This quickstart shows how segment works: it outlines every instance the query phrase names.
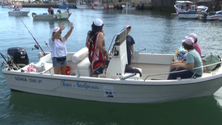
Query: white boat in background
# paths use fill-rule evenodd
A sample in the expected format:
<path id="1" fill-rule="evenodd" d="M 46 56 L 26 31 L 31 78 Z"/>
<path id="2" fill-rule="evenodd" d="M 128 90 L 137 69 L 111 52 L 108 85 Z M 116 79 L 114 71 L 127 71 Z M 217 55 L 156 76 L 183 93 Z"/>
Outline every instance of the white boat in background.
<path id="1" fill-rule="evenodd" d="M 88 4 L 87 6 L 85 2 L 77 1 L 76 4 L 77 9 L 87 9 L 88 8 Z"/>
<path id="2" fill-rule="evenodd" d="M 91 68 L 88 56 L 88 48 L 83 48 L 77 52 L 69 52 L 67 56 L 68 64 L 71 68 L 70 75 L 60 75 L 54 74 L 52 62 L 50 53 L 40 58 L 39 62 L 35 64 L 26 64 L 22 69 L 14 68 L 8 63 L 3 63 L 4 67 L 2 70 L 10 89 L 30 93 L 54 96 L 78 99 L 96 101 L 115 103 L 156 103 L 165 102 L 213 95 L 222 85 L 222 67 L 221 67 L 210 73 L 204 73 L 202 77 L 185 79 L 167 80 L 169 68 L 174 56 L 173 54 L 157 54 L 139 53 L 139 50 L 135 55 L 135 57 L 132 61 L 132 66 L 142 72 L 142 77 L 139 73 L 131 72 L 125 72 L 127 62 L 126 41 L 126 29 L 120 33 L 114 36 L 113 41 L 115 38 L 115 43 L 111 42 L 109 49 L 109 56 L 110 60 L 107 68 L 104 74 L 100 74 L 98 78 L 94 77 L 91 77 Z M 23 59 L 28 58 L 24 49 L 14 48 L 18 51 L 7 51 L 16 54 L 20 54 L 17 58 L 23 57 Z M 36 67 L 36 70 L 30 71 L 31 66 Z"/>
<path id="3" fill-rule="evenodd" d="M 15 6 L 13 4 L 9 3 L 4 3 L 0 6 L 2 6 L 2 8 L 13 8 Z"/>
<path id="4" fill-rule="evenodd" d="M 204 6 L 198 6 L 194 4 L 192 3 L 194 2 L 188 1 L 176 1 L 176 5 L 175 3 L 174 7 L 179 18 L 192 19 L 197 19 L 202 12 L 203 11 L 207 11 L 208 9 L 208 7 Z"/>
<path id="5" fill-rule="evenodd" d="M 92 5 L 92 9 L 97 9 L 98 10 L 105 9 L 105 6 L 102 4 L 103 3 L 97 0 L 95 1 L 94 1 Z"/>
<path id="6" fill-rule="evenodd" d="M 132 7 L 131 5 L 127 3 L 126 5 L 122 5 L 122 9 L 133 10 L 137 9 L 135 8 L 137 7 Z"/>
<path id="7" fill-rule="evenodd" d="M 218 17 L 221 22 L 222 20 L 222 11 L 217 11 L 216 14 Z"/>
<path id="8" fill-rule="evenodd" d="M 69 13 L 65 11 L 66 12 L 61 13 L 57 13 L 53 15 L 51 15 L 47 13 L 40 14 L 32 13 L 32 16 L 34 20 L 68 20 L 68 19 L 71 15 L 71 13 Z"/>
<path id="9" fill-rule="evenodd" d="M 22 3 L 21 2 L 17 2 L 14 6 L 13 8 L 9 8 L 14 10 L 8 11 L 8 15 L 11 16 L 27 16 L 30 11 L 28 10 L 23 10 Z"/>
<path id="10" fill-rule="evenodd" d="M 204 12 L 203 14 L 199 15 L 199 19 L 205 21 L 210 21 L 219 20 L 219 16 L 214 13 L 215 14 L 211 13 L 208 13 Z"/>
<path id="11" fill-rule="evenodd" d="M 116 7 L 112 4 L 104 4 L 104 8 L 107 9 L 114 9 Z"/>

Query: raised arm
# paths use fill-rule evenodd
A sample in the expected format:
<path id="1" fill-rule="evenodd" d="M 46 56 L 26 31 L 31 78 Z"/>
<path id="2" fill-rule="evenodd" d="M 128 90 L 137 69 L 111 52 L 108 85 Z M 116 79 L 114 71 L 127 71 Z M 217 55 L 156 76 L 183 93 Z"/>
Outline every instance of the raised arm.
<path id="1" fill-rule="evenodd" d="M 67 34 L 65 36 L 66 41 L 71 34 L 73 29 L 74 29 L 74 25 L 75 24 L 71 23 L 71 27 Z"/>

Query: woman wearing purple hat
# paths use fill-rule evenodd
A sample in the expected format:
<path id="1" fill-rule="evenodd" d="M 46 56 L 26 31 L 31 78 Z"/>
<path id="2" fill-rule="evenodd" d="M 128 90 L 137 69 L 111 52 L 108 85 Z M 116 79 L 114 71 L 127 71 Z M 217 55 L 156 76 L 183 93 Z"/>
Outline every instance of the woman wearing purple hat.
<path id="1" fill-rule="evenodd" d="M 202 76 L 203 72 L 203 68 L 193 69 L 195 68 L 203 66 L 202 61 L 202 60 L 199 54 L 194 48 L 195 48 L 194 43 L 194 39 L 190 37 L 186 37 L 186 38 L 182 43 L 183 47 L 188 51 L 187 56 L 186 63 L 175 63 L 175 64 L 171 71 L 172 72 L 182 69 L 186 70 L 188 71 L 184 71 L 176 73 L 170 73 L 168 77 L 168 80 L 175 79 L 177 79 L 177 77 L 180 77 L 181 79 L 186 78 L 192 78 L 193 76 L 200 77 Z"/>
<path id="2" fill-rule="evenodd" d="M 194 39 L 194 43 L 195 49 L 199 54 L 201 57 L 201 51 L 199 46 L 197 42 L 198 41 L 198 37 L 197 34 L 193 33 L 190 34 L 184 38 L 192 37 Z"/>

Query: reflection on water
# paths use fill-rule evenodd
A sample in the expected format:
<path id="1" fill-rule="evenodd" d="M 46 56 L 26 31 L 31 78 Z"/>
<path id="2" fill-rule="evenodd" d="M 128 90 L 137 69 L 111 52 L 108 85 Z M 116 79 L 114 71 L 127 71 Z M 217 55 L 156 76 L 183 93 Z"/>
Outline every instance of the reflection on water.
<path id="1" fill-rule="evenodd" d="M 125 104 L 107 103 L 88 101 L 79 100 L 47 96 L 31 94 L 13 91 L 11 96 L 10 101 L 9 107 L 13 106 L 10 116 L 13 119 L 14 123 L 24 123 L 28 124 L 31 123 L 34 117 L 38 124 L 76 124 L 109 125 L 114 125 L 112 124 L 121 125 L 137 125 L 158 124 L 160 125 L 164 123 L 177 125 L 200 125 L 209 125 L 213 120 L 213 123 L 221 123 L 222 121 L 221 117 L 222 117 L 221 111 L 217 109 L 219 109 L 216 105 L 215 100 L 211 97 L 199 98 L 160 104 Z"/>

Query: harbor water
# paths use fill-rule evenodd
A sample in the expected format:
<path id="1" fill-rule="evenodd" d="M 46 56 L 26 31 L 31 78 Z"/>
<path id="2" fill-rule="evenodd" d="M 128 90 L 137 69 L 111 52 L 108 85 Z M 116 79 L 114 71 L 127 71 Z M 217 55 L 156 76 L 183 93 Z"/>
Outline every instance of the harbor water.
<path id="1" fill-rule="evenodd" d="M 31 10 L 28 16 L 18 17 L 12 16 L 8 16 L 9 9 L 0 7 L 0 13 L 1 17 L 0 22 L 0 52 L 6 54 L 9 47 L 22 47 L 28 52 L 29 61 L 34 63 L 38 61 L 38 53 L 42 50 L 32 50 L 36 44 L 29 32 L 30 31 L 34 37 L 42 47 L 44 51 L 48 52 L 49 50 L 45 44 L 52 35 L 53 28 L 64 22 L 65 28 L 61 35 L 65 35 L 70 28 L 70 23 L 74 22 L 74 29 L 67 42 L 67 48 L 68 52 L 77 51 L 85 46 L 87 32 L 91 29 L 91 25 L 94 19 L 99 18 L 104 21 L 104 27 L 106 50 L 108 49 L 114 35 L 122 30 L 124 25 L 128 24 L 132 26 L 130 34 L 135 40 L 134 48 L 135 52 L 140 50 L 146 48 L 145 53 L 160 53 L 171 54 L 175 53 L 176 49 L 181 46 L 182 40 L 191 33 L 196 33 L 198 36 L 198 43 L 204 56 L 210 53 L 222 55 L 222 21 L 203 22 L 199 20 L 185 20 L 164 12 L 147 11 L 125 10 L 116 10 L 70 9 L 71 15 L 68 21 L 34 21 L 32 17 L 33 12 L 38 14 L 47 13 L 47 8 L 23 8 Z M 1 71 L 0 72 L 0 125 L 149 125 L 222 125 L 222 90 L 217 91 L 214 95 L 206 97 L 182 100 L 172 102 L 152 104 L 123 104 L 98 102 L 56 97 L 19 92 L 10 90 Z M 2 62 L 3 58 L 0 58 L 0 62 Z"/>

